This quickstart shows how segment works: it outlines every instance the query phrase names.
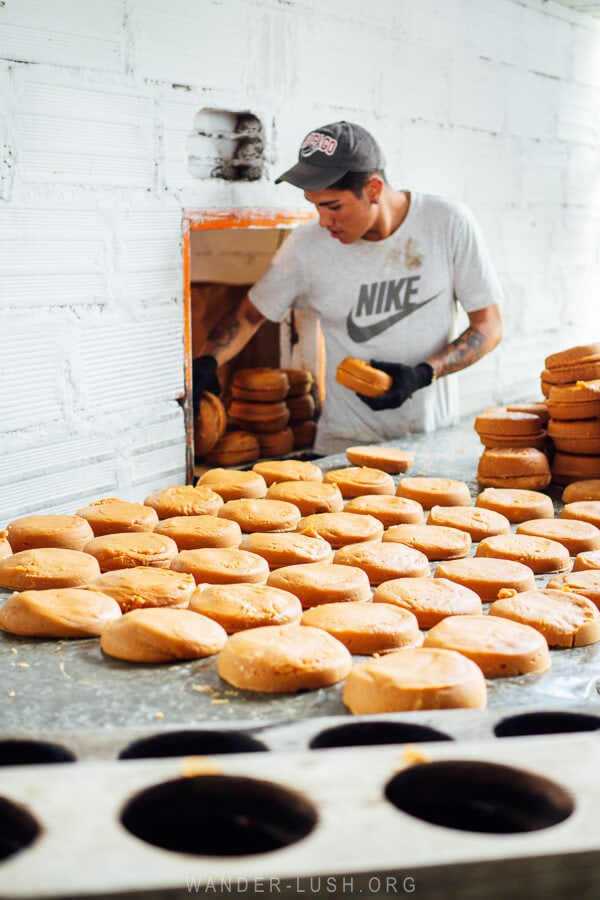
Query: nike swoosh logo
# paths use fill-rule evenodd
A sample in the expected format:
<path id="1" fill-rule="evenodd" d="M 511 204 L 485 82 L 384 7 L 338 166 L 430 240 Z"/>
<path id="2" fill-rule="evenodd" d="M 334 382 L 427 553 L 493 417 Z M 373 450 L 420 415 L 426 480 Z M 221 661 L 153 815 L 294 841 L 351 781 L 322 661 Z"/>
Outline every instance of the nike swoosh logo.
<path id="1" fill-rule="evenodd" d="M 407 316 L 420 309 L 430 302 L 438 297 L 442 292 L 441 291 L 424 301 L 419 303 L 407 301 L 403 308 L 390 316 L 371 325 L 362 327 L 355 323 L 352 317 L 352 311 L 348 314 L 347 321 L 347 328 L 348 334 L 353 341 L 357 343 L 361 343 L 366 341 L 383 333 L 399 321 Z"/>

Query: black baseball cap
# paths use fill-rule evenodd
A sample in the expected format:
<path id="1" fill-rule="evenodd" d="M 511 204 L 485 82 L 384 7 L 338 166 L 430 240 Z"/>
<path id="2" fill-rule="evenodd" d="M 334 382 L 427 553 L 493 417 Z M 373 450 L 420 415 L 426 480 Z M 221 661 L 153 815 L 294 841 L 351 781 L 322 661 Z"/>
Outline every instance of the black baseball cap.
<path id="1" fill-rule="evenodd" d="M 370 172 L 383 170 L 385 162 L 381 149 L 371 134 L 359 125 L 343 121 L 323 126 L 312 131 L 304 138 L 300 147 L 297 163 L 276 179 L 275 183 L 286 181 L 299 188 L 310 191 L 322 190 L 332 185 L 349 172 Z"/>

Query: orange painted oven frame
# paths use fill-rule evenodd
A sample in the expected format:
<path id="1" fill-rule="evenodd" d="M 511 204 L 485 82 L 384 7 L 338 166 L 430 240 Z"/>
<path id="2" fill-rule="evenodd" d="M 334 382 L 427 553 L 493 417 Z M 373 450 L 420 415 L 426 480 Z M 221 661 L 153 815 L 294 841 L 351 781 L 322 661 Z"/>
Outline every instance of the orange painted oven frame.
<path id="1" fill-rule="evenodd" d="M 182 228 L 184 320 L 184 382 L 185 392 L 182 403 L 184 411 L 186 435 L 186 475 L 187 483 L 192 483 L 194 475 L 194 458 L 193 443 L 194 429 L 192 401 L 192 363 L 191 269 L 191 232 L 204 230 L 256 228 L 277 228 L 296 225 L 315 217 L 311 210 L 298 210 L 259 208 L 226 209 L 214 208 L 212 209 L 184 210 Z"/>

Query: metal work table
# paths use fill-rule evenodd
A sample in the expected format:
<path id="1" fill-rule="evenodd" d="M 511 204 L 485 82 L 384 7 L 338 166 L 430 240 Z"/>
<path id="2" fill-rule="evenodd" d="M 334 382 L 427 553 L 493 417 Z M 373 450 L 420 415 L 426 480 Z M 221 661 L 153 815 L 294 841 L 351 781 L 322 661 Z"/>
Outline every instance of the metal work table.
<path id="1" fill-rule="evenodd" d="M 248 726 L 327 715 L 345 715 L 340 685 L 294 695 L 258 695 L 232 689 L 217 676 L 215 658 L 165 665 L 134 665 L 103 656 L 97 640 L 36 640 L 17 638 L 0 633 L 0 668 L 3 674 L 0 695 L 0 719 L 4 733 L 54 730 L 75 732 L 102 729 L 160 728 L 185 725 L 206 726 L 212 723 L 228 727 L 242 721 Z M 600 645 L 552 652 L 552 669 L 543 675 L 488 680 L 489 707 L 527 707 L 598 702 L 600 679 Z M 409 473 L 451 477 L 468 482 L 473 498 L 478 492 L 476 469 L 481 447 L 469 421 L 462 426 L 424 435 L 416 435 L 397 441 L 395 445 L 415 452 L 415 462 Z M 315 460 L 325 470 L 349 465 L 344 454 Z M 536 582 L 542 587 L 548 576 L 537 576 Z"/>

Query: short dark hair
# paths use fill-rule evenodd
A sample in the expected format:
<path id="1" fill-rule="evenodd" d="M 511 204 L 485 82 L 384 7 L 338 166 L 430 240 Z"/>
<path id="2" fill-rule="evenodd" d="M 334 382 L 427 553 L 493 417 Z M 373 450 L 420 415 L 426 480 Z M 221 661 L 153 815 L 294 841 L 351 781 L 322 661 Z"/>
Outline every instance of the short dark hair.
<path id="1" fill-rule="evenodd" d="M 355 196 L 360 197 L 364 188 L 367 183 L 373 176 L 379 176 L 386 184 L 387 182 L 384 170 L 376 170 L 378 171 L 366 172 L 349 171 L 340 179 L 329 187 L 329 189 L 341 191 L 348 190 L 355 194 Z"/>

